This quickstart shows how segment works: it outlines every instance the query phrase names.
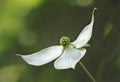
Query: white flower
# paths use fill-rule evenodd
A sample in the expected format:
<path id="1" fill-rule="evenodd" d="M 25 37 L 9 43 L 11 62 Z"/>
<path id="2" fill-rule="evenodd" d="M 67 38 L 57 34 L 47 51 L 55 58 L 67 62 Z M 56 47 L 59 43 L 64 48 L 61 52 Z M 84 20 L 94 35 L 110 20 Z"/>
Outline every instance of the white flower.
<path id="1" fill-rule="evenodd" d="M 90 24 L 89 24 L 84 28 L 75 41 L 71 42 L 70 43 L 70 39 L 66 36 L 64 36 L 60 39 L 60 43 L 61 45 L 52 46 L 41 50 L 38 52 L 28 55 L 18 55 L 23 58 L 21 59 L 24 59 L 28 64 L 36 66 L 40 66 L 50 62 L 54 60 L 55 60 L 54 65 L 55 68 L 58 69 L 67 69 L 72 68 L 74 69 L 76 65 L 85 54 L 86 53 L 86 49 L 81 47 L 83 47 L 88 44 L 86 43 L 90 40 L 92 33 L 92 32 L 94 21 L 94 12 L 96 8 L 94 8 L 92 14 L 92 16 Z"/>

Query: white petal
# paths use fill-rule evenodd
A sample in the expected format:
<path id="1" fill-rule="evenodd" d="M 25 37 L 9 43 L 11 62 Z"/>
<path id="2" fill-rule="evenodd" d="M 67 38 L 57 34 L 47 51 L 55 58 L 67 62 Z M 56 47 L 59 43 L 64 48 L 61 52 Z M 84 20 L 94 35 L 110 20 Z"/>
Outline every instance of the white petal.
<path id="1" fill-rule="evenodd" d="M 87 45 L 87 43 L 90 39 L 92 35 L 93 26 L 94 22 L 94 12 L 96 9 L 95 7 L 92 13 L 92 16 L 90 24 L 87 25 L 82 31 L 74 42 L 71 43 L 77 48 L 80 48 L 84 46 L 86 43 Z"/>
<path id="2" fill-rule="evenodd" d="M 28 55 L 18 55 L 21 57 L 29 64 L 31 65 L 38 66 L 48 63 L 55 59 L 61 55 L 63 51 L 63 46 L 52 46 L 41 50 L 38 52 Z"/>
<path id="3" fill-rule="evenodd" d="M 67 48 L 63 51 L 65 52 L 55 61 L 54 66 L 56 69 L 67 69 L 71 68 L 75 69 L 76 64 L 78 63 L 81 58 L 85 55 L 86 51 L 86 49 L 79 50 L 75 48 Z"/>

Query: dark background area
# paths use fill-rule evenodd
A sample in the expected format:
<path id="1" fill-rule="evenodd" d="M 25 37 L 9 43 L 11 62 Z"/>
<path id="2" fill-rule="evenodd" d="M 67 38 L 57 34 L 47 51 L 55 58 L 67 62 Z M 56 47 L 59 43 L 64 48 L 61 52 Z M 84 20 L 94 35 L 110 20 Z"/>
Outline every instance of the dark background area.
<path id="1" fill-rule="evenodd" d="M 95 13 L 95 21 L 92 38 L 89 42 L 92 46 L 87 48 L 87 52 L 83 59 L 81 60 L 94 77 L 96 80 L 96 82 L 120 82 L 120 1 L 118 0 L 0 0 L 0 82 L 92 82 L 91 80 L 79 64 L 78 63 L 75 70 L 71 69 L 65 70 L 56 70 L 53 65 L 53 62 L 39 67 L 31 66 L 25 63 L 21 58 L 16 56 L 17 53 L 24 54 L 28 54 L 36 52 L 42 49 L 50 46 L 59 44 L 59 40 L 61 36 L 66 35 L 70 37 L 72 41 L 76 39 L 81 30 L 90 22 L 92 10 L 96 7 L 98 9 Z"/>

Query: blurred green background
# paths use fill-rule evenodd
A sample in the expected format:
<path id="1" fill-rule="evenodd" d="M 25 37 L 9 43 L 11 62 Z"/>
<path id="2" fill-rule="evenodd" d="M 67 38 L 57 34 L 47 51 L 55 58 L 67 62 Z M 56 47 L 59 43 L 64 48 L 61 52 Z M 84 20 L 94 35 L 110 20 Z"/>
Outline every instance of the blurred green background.
<path id="1" fill-rule="evenodd" d="M 0 82 L 92 82 L 91 80 L 79 64 L 78 63 L 75 70 L 71 69 L 65 70 L 56 70 L 53 65 L 53 62 L 42 66 L 37 67 L 31 66 L 25 63 L 21 58 L 16 56 L 17 53 L 24 54 L 28 54 L 36 52 L 46 47 L 54 45 L 59 44 L 59 39 L 62 35 L 66 35 L 70 37 L 72 41 L 76 39 L 81 30 L 90 22 L 91 16 L 92 11 L 94 7 L 97 7 L 97 10 L 95 14 L 95 22 L 94 26 L 93 35 L 90 41 L 91 47 L 87 48 L 87 53 L 82 60 L 81 60 L 95 78 L 97 82 L 120 82 L 120 0 L 0 0 Z"/>

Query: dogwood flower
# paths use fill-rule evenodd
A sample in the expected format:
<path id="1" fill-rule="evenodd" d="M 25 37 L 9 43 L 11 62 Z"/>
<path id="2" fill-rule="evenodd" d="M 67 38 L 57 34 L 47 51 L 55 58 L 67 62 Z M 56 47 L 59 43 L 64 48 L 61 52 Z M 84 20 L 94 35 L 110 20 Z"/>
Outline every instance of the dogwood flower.
<path id="1" fill-rule="evenodd" d="M 86 53 L 86 49 L 82 47 L 85 47 L 90 39 L 92 34 L 93 27 L 94 21 L 94 12 L 96 8 L 94 8 L 92 14 L 91 22 L 83 29 L 75 41 L 71 42 L 69 37 L 65 36 L 62 36 L 60 40 L 60 45 L 51 46 L 47 48 L 41 50 L 35 53 L 27 55 L 21 55 L 19 54 L 20 57 L 26 62 L 31 65 L 38 66 L 40 66 L 48 63 L 54 60 L 55 60 L 54 65 L 55 68 L 58 69 L 67 69 L 71 68 L 75 69 L 75 67 L 76 65 L 85 54 Z"/>

